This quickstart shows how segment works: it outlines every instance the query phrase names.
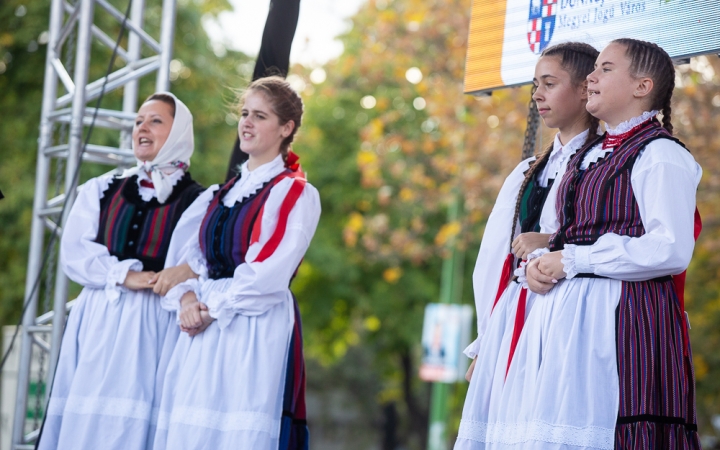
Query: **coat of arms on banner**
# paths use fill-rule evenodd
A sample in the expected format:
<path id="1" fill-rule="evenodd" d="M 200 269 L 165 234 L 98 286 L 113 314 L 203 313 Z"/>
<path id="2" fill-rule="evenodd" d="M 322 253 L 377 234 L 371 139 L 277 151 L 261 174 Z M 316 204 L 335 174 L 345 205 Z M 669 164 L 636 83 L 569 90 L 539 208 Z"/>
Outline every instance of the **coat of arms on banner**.
<path id="1" fill-rule="evenodd" d="M 554 31 L 557 5 L 557 0 L 530 0 L 530 6 L 527 33 L 528 39 L 528 43 L 532 52 L 539 55 L 548 45 L 552 37 Z"/>

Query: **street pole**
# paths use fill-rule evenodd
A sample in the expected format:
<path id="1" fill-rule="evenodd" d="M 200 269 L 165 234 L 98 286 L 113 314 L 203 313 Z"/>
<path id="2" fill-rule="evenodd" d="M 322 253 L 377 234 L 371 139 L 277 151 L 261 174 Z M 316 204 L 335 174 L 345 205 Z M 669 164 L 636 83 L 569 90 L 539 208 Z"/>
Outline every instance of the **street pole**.
<path id="1" fill-rule="evenodd" d="M 428 445 L 428 450 L 448 450 L 447 426 L 448 410 L 449 383 L 435 382 L 432 385 Z M 440 302 L 445 304 L 458 303 L 462 290 L 462 261 L 465 254 L 457 248 L 457 237 L 452 237 L 450 241 L 450 255 L 443 261 L 440 292 Z M 448 209 L 448 223 L 456 222 L 460 219 L 461 207 L 461 196 L 456 193 Z"/>

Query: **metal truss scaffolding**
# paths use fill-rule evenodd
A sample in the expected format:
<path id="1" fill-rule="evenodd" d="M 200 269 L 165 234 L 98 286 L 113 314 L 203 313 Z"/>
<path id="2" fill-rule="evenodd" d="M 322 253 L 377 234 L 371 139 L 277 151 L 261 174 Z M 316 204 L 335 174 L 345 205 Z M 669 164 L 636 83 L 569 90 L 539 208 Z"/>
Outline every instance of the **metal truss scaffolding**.
<path id="1" fill-rule="evenodd" d="M 51 4 L 36 173 L 36 180 L 25 294 L 26 307 L 22 320 L 18 374 L 18 385 L 12 432 L 12 450 L 32 449 L 40 431 L 42 408 L 46 404 L 57 361 L 67 313 L 68 281 L 58 263 L 57 241 L 45 249 L 47 235 L 55 232 L 60 234 L 76 195 L 77 172 L 82 161 L 106 164 L 115 168 L 135 164 L 131 146 L 131 132 L 138 101 L 138 86 L 140 77 L 156 72 L 156 90 L 169 90 L 169 67 L 172 55 L 176 10 L 176 0 L 157 0 L 162 11 L 157 16 L 160 22 L 151 24 L 150 29 L 159 30 L 159 42 L 145 29 L 146 0 L 52 0 Z M 91 49 L 94 55 L 107 54 L 103 59 L 109 62 L 110 52 L 115 48 L 119 26 L 127 18 L 113 4 L 132 4 L 129 17 L 125 24 L 128 36 L 116 50 L 119 62 L 110 74 L 90 81 Z M 86 129 L 95 116 L 94 128 L 118 132 L 117 147 L 87 144 L 83 150 Z M 122 110 L 89 107 L 88 103 L 98 99 L 105 92 L 122 89 Z M 28 403 L 31 396 L 35 398 L 35 414 L 30 413 Z M 106 29 L 115 31 L 104 31 L 95 19 L 102 19 Z M 37 375 L 37 383 L 31 383 L 31 372 Z M 41 292 L 45 300 L 44 309 L 39 303 Z"/>

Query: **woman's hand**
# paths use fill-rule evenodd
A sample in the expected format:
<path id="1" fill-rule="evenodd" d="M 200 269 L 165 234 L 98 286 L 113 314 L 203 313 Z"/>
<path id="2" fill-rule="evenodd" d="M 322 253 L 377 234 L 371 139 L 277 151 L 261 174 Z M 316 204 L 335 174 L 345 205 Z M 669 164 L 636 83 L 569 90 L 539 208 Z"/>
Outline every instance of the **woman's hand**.
<path id="1" fill-rule="evenodd" d="M 168 268 L 156 274 L 150 281 L 151 285 L 153 285 L 153 291 L 158 295 L 163 296 L 167 294 L 167 292 L 175 286 L 191 278 L 196 278 L 199 276 L 191 270 L 189 265 L 186 263 L 179 266 Z"/>
<path id="2" fill-rule="evenodd" d="M 190 337 L 193 337 L 205 331 L 207 328 L 215 319 L 210 316 L 207 307 L 207 305 L 200 303 L 201 307 L 200 316 L 202 324 L 198 327 L 191 329 L 185 330 L 181 330 L 187 332 Z"/>
<path id="3" fill-rule="evenodd" d="M 465 376 L 465 378 L 469 383 L 471 380 L 472 376 L 477 360 L 477 355 L 473 360 L 468 369 Z"/>
<path id="4" fill-rule="evenodd" d="M 554 251 L 544 255 L 539 258 L 538 267 L 539 271 L 543 274 L 554 279 L 556 282 L 566 277 L 567 275 L 564 271 L 564 266 L 562 262 L 562 251 Z"/>
<path id="5" fill-rule="evenodd" d="M 181 299 L 181 308 L 179 314 L 181 329 L 187 330 L 196 328 L 202 325 L 202 320 L 200 316 L 200 312 L 203 307 L 207 310 L 207 306 L 199 302 L 195 293 L 191 291 L 185 293 Z"/>
<path id="6" fill-rule="evenodd" d="M 184 294 L 181 299 L 180 324 L 181 331 L 186 332 L 192 337 L 203 332 L 214 320 L 209 314 L 207 305 L 198 301 L 195 293 L 191 291 Z"/>
<path id="7" fill-rule="evenodd" d="M 540 258 L 534 259 L 528 263 L 525 269 L 526 271 L 526 276 L 529 288 L 533 292 L 539 294 L 546 294 L 554 287 L 558 280 L 555 280 L 551 277 L 544 274 L 538 269 L 538 264 L 542 257 Z"/>
<path id="8" fill-rule="evenodd" d="M 538 249 L 548 247 L 551 234 L 531 232 L 521 234 L 514 239 L 512 243 L 512 251 L 515 256 L 522 260 L 526 260 L 529 254 Z"/>
<path id="9" fill-rule="evenodd" d="M 155 277 L 156 273 L 151 271 L 128 271 L 125 280 L 122 285 L 128 289 L 135 290 L 149 289 L 153 287 L 150 283 L 150 280 Z"/>

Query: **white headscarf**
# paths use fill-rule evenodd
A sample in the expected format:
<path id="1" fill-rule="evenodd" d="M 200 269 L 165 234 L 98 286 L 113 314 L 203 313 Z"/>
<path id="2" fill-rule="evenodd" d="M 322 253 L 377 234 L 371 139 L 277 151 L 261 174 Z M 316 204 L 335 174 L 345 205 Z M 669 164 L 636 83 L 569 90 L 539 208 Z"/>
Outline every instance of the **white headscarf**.
<path id="1" fill-rule="evenodd" d="M 137 174 L 142 171 L 150 172 L 159 203 L 164 203 L 172 193 L 174 184 L 173 180 L 166 175 L 179 170 L 185 171 L 190 165 L 190 159 L 194 150 L 193 117 L 186 105 L 170 92 L 159 92 L 156 94 L 163 94 L 171 96 L 175 102 L 175 113 L 173 123 L 167 139 L 154 160 L 146 162 L 138 161 L 137 166 L 124 171 L 120 178 L 126 178 Z M 135 145 L 133 139 L 133 151 Z"/>

